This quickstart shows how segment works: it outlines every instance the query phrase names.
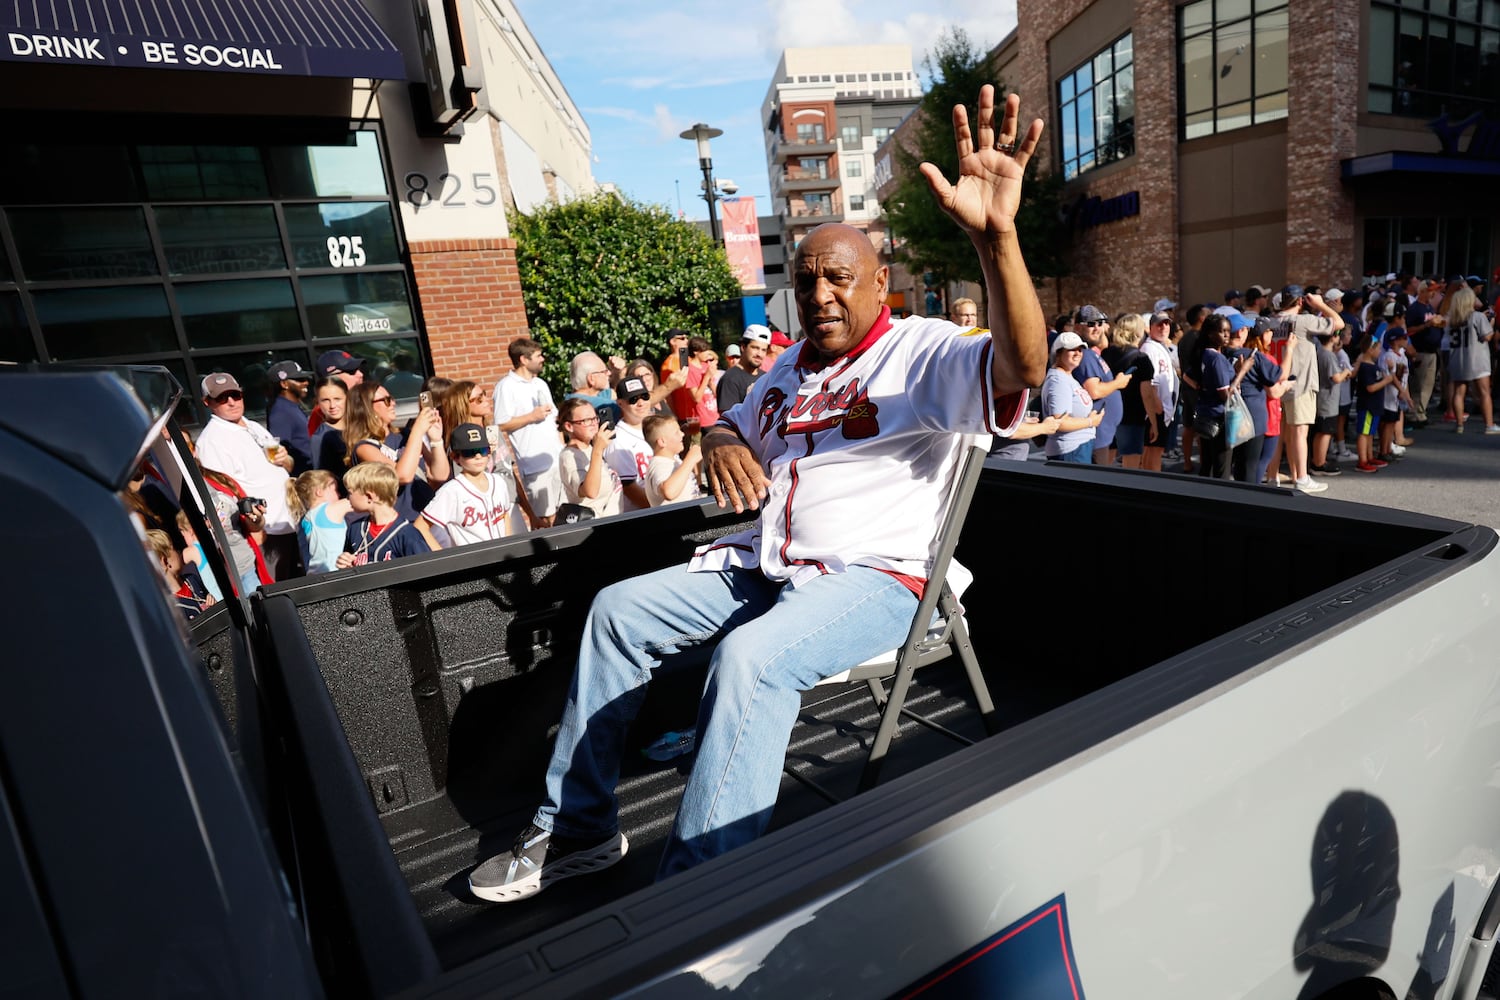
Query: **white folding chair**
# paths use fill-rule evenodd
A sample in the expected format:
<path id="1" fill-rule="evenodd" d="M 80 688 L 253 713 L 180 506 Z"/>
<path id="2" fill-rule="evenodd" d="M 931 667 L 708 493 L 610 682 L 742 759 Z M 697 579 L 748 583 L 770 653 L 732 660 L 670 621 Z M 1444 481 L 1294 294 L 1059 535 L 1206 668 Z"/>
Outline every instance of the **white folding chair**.
<path id="1" fill-rule="evenodd" d="M 865 681 L 881 715 L 876 735 L 860 777 L 859 792 L 874 786 L 902 715 L 959 742 L 970 745 L 975 741 L 903 707 L 916 669 L 956 656 L 961 660 L 987 733 L 993 734 L 998 728 L 995 708 L 971 645 L 961 606 L 948 583 L 948 571 L 991 442 L 989 435 L 966 436 L 965 445 L 938 531 L 932 570 L 903 646 L 820 681 L 818 686 Z M 838 799 L 814 780 L 787 765 L 786 772 L 832 802 Z M 883 682 L 891 680 L 889 692 Z"/>

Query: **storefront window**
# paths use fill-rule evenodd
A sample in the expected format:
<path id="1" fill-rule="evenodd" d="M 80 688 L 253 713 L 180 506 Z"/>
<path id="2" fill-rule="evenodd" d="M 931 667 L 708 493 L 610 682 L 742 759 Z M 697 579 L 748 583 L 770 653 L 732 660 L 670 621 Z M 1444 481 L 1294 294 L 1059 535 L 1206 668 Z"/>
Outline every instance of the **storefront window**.
<path id="1" fill-rule="evenodd" d="M 1070 178 L 1095 167 L 1132 155 L 1134 148 L 1133 39 L 1127 33 L 1060 80 L 1058 84 L 1059 129 L 1064 177 Z"/>
<path id="2" fill-rule="evenodd" d="M 13 210 L 10 214 L 10 221 L 20 258 L 22 273 L 27 281 L 102 280 L 150 276 L 159 273 L 141 208 L 50 208 Z"/>
<path id="3" fill-rule="evenodd" d="M 1287 117 L 1288 63 L 1288 7 L 1273 0 L 1256 0 L 1253 9 L 1250 0 L 1200 0 L 1179 8 L 1179 97 L 1181 138 L 1191 139 Z"/>
<path id="4" fill-rule="evenodd" d="M 359 267 L 399 264 L 401 259 L 390 202 L 342 202 L 307 205 L 287 205 L 284 210 L 296 267 L 300 269 Z"/>
<path id="5" fill-rule="evenodd" d="M 140 195 L 129 147 L 121 145 L 54 146 L 34 144 L 7 145 L 4 156 L 0 158 L 0 190 L 4 203 L 18 205 L 75 204 L 140 201 Z"/>
<path id="6" fill-rule="evenodd" d="M 279 196 L 287 198 L 312 197 L 382 196 L 386 194 L 385 174 L 375 134 L 371 132 L 352 132 L 347 143 L 336 145 L 281 146 L 270 147 L 270 156 Z"/>
<path id="7" fill-rule="evenodd" d="M 196 349 L 301 340 L 302 334 L 290 281 L 285 278 L 203 282 L 176 285 L 175 291 L 185 333 L 190 347 Z"/>
<path id="8" fill-rule="evenodd" d="M 284 270 L 286 263 L 273 207 L 268 205 L 240 206 L 205 205 L 156 207 L 155 216 L 170 275 L 189 275 Z"/>
<path id="9" fill-rule="evenodd" d="M 311 276 L 302 280 L 301 285 L 311 333 L 314 339 L 319 339 L 406 332 L 415 329 L 404 276 L 398 272 Z"/>
<path id="10" fill-rule="evenodd" d="M 1456 7 L 1444 2 L 1423 3 L 1418 0 L 1378 0 L 1371 5 L 1366 106 L 1370 112 L 1425 117 L 1447 114 L 1459 117 L 1500 105 L 1500 0 L 1457 0 Z"/>
<path id="11" fill-rule="evenodd" d="M 281 361 L 295 361 L 310 371 L 311 360 L 306 350 L 297 349 L 273 350 L 223 354 L 196 360 L 199 383 L 206 374 L 218 371 L 226 372 L 234 376 L 244 390 L 246 415 L 252 419 L 263 422 L 266 409 L 278 390 L 269 377 L 270 366 Z M 200 384 L 188 385 L 188 395 L 199 397 Z"/>
<path id="12" fill-rule="evenodd" d="M 265 198 L 270 194 L 261 151 L 253 146 L 173 146 L 139 146 L 139 158 L 149 201 Z"/>
<path id="13" fill-rule="evenodd" d="M 385 385 L 399 399 L 413 399 L 419 391 L 422 379 L 405 377 L 391 379 L 392 375 L 399 372 L 411 372 L 419 367 L 420 345 L 415 337 L 405 338 L 392 338 L 358 344 L 358 355 L 366 359 L 365 367 L 368 372 L 367 378 Z"/>
<path id="14" fill-rule="evenodd" d="M 178 345 L 165 293 L 159 285 L 126 286 L 38 291 L 33 294 L 34 307 L 51 359 L 61 361 L 177 351 Z"/>
<path id="15" fill-rule="evenodd" d="M 0 294 L 0 356 L 18 362 L 38 361 L 33 340 L 17 293 Z"/>

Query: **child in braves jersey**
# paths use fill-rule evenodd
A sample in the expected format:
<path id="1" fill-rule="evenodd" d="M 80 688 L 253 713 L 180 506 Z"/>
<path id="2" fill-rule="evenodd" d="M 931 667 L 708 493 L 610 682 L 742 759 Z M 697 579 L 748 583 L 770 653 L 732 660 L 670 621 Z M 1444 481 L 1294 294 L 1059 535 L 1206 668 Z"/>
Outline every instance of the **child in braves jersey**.
<path id="1" fill-rule="evenodd" d="M 511 494 L 504 477 L 487 472 L 491 450 L 484 428 L 474 423 L 464 423 L 455 428 L 450 437 L 450 458 L 459 472 L 452 480 L 442 486 L 421 514 L 445 548 L 502 538 L 510 534 L 509 517 L 513 506 Z"/>
<path id="2" fill-rule="evenodd" d="M 433 551 L 427 542 L 408 519 L 399 515 L 394 506 L 399 486 L 394 466 L 380 462 L 365 462 L 351 468 L 344 476 L 344 483 L 353 511 L 370 515 L 348 525 L 344 550 L 335 563 L 339 569 Z"/>

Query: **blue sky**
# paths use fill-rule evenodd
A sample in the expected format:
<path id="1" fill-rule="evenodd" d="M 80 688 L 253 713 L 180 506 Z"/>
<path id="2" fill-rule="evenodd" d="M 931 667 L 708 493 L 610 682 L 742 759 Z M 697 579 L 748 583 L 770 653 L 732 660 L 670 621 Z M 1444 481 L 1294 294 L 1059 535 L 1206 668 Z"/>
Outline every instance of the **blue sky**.
<path id="1" fill-rule="evenodd" d="M 593 141 L 595 180 L 613 183 L 635 200 L 664 204 L 676 212 L 679 203 L 689 219 L 702 219 L 706 213 L 694 143 L 677 138 L 680 132 L 700 120 L 725 132 L 713 142 L 714 176 L 737 181 L 742 195 L 756 195 L 759 213 L 768 213 L 769 191 L 759 110 L 782 49 L 794 45 L 910 43 L 919 75 L 922 57 L 948 26 L 963 27 L 978 47 L 990 49 L 1015 25 L 1015 0 L 930 0 L 919 10 L 893 0 L 749 0 L 739 3 L 665 1 L 650 4 L 515 0 L 522 16 L 588 123 Z"/>

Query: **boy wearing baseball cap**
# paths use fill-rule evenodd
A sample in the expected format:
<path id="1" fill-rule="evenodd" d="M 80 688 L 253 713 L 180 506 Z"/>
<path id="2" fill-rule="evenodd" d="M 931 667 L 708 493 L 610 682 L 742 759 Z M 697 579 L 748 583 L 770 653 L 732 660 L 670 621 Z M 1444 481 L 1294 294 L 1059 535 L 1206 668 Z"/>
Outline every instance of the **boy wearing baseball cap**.
<path id="1" fill-rule="evenodd" d="M 441 487 L 421 513 L 444 549 L 502 538 L 511 534 L 510 516 L 514 505 L 505 477 L 487 473 L 490 445 L 484 428 L 477 424 L 465 423 L 454 428 L 449 440 L 450 457 L 457 471 L 456 475 Z"/>

